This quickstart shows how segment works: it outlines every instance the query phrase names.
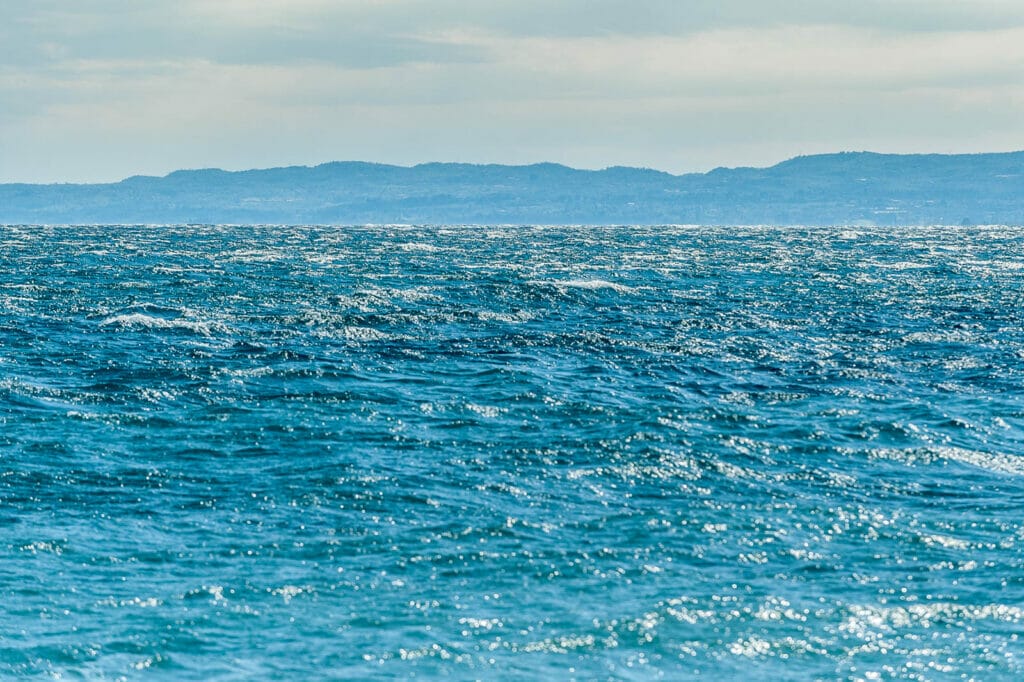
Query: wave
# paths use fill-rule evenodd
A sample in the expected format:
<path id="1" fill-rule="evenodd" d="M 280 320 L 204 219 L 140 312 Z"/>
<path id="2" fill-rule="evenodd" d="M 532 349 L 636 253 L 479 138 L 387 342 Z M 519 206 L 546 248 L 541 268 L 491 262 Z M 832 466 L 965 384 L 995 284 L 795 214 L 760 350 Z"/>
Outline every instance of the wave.
<path id="1" fill-rule="evenodd" d="M 117 315 L 106 318 L 99 323 L 100 328 L 113 326 L 132 329 L 170 329 L 187 331 L 204 336 L 213 336 L 215 331 L 225 331 L 222 325 L 215 323 L 195 320 L 181 319 L 169 319 L 138 313 L 131 313 Z"/>
<path id="2" fill-rule="evenodd" d="M 622 284 L 600 279 L 575 279 L 573 280 L 530 280 L 529 284 L 555 287 L 561 289 L 574 289 L 589 290 L 593 291 L 606 289 L 614 291 L 618 293 L 634 293 L 636 289 Z"/>
<path id="3" fill-rule="evenodd" d="M 964 448 L 948 446 L 933 446 L 929 447 L 904 449 L 880 448 L 869 451 L 871 456 L 911 464 L 930 464 L 938 460 L 951 461 L 997 473 L 1024 477 L 1024 457 L 1002 453 L 992 453 Z"/>

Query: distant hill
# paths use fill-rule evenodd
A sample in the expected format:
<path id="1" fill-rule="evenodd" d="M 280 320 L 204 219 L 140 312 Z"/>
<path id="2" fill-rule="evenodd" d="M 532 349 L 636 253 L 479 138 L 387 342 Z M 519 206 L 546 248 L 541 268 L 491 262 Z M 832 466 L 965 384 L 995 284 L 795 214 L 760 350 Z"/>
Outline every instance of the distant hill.
<path id="1" fill-rule="evenodd" d="M 290 167 L 232 172 L 213 169 L 177 171 L 163 177 L 136 176 L 110 184 L 0 184 L 0 223 L 309 223 L 332 224 L 395 223 L 534 223 L 557 224 L 597 223 L 808 224 L 1024 224 L 1024 152 L 962 155 L 890 155 L 850 152 L 794 158 L 768 168 L 719 168 L 704 174 L 675 175 L 648 169 L 613 167 L 598 171 L 577 170 L 556 164 L 517 166 L 432 163 L 406 167 L 358 162 L 332 162 L 313 167 Z"/>

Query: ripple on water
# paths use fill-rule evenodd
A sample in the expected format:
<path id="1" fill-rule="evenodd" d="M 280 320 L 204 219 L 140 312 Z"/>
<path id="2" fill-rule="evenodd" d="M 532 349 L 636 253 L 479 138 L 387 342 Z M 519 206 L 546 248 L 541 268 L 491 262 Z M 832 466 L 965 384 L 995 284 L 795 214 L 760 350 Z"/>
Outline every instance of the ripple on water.
<path id="1" fill-rule="evenodd" d="M 167 677 L 460 677 L 596 678 L 1019 679 L 1024 672 L 1020 632 L 1024 599 L 1024 402 L 1023 233 L 1019 228 L 531 227 L 0 226 L 0 593 L 4 606 L 0 675 L 133 678 L 145 670 Z"/>

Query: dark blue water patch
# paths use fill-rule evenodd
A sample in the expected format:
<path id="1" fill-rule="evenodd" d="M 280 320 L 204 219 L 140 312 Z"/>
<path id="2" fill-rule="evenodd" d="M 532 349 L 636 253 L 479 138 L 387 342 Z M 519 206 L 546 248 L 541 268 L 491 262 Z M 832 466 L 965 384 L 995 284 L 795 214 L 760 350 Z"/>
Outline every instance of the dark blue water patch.
<path id="1" fill-rule="evenodd" d="M 682 677 L 1016 679 L 1023 673 L 1024 492 L 1024 230 L 1002 227 L 881 230 L 663 227 L 96 227 L 0 227 L 0 671 L 8 675 L 222 677 L 672 678 Z"/>

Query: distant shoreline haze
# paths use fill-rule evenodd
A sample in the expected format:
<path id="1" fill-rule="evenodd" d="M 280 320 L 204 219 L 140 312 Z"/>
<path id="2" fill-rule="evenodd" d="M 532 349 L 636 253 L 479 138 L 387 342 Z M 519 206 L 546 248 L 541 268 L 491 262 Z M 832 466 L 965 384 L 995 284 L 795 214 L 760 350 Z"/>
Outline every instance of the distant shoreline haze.
<path id="1" fill-rule="evenodd" d="M 601 170 L 579 170 L 549 162 L 523 166 L 429 163 L 408 167 L 362 162 L 332 162 L 312 167 L 300 166 L 240 171 L 212 169 L 175 171 L 163 177 L 134 176 L 112 184 L 0 184 L 0 224 L 189 223 L 302 223 L 325 224 L 407 223 L 666 224 L 772 224 L 917 225 L 1024 224 L 1024 151 L 1001 153 L 948 155 L 906 155 L 853 152 L 796 157 L 767 168 L 718 168 L 706 173 L 675 175 L 651 169 L 612 167 Z"/>

